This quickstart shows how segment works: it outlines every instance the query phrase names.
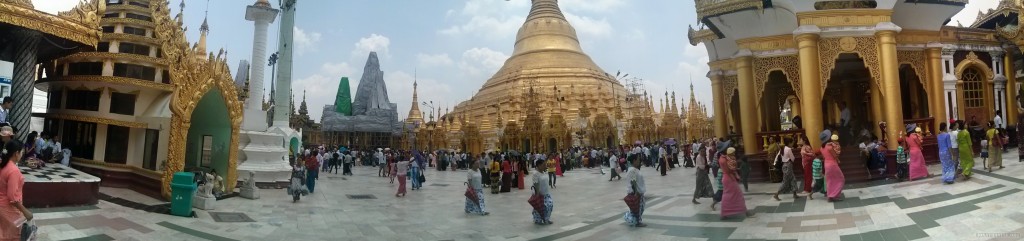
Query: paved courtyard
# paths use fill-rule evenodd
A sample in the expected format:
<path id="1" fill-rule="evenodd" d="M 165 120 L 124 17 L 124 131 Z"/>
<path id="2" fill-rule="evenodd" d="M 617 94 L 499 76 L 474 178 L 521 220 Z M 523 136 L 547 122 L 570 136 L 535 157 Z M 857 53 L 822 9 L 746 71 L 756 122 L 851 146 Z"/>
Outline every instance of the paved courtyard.
<path id="1" fill-rule="evenodd" d="M 198 218 L 186 218 L 148 212 L 158 209 L 164 203 L 121 189 L 102 188 L 101 192 L 113 197 L 94 206 L 35 210 L 41 234 L 38 240 L 816 240 L 1024 240 L 1024 211 L 1019 200 L 1024 200 L 1024 164 L 1017 162 L 1015 149 L 1003 161 L 1007 168 L 991 173 L 979 171 L 972 180 L 951 185 L 940 184 L 938 176 L 916 182 L 853 184 L 846 189 L 846 202 L 829 203 L 820 198 L 814 200 L 785 198 L 780 202 L 770 198 L 777 184 L 752 184 L 746 196 L 747 206 L 758 213 L 754 218 L 719 220 L 718 212 L 709 210 L 710 199 L 700 199 L 701 206 L 689 203 L 694 183 L 694 169 L 676 169 L 663 178 L 651 168 L 643 168 L 649 196 L 645 220 L 650 226 L 638 229 L 629 227 L 623 222 L 625 181 L 610 182 L 595 169 L 573 170 L 558 180 L 558 189 L 551 189 L 555 202 L 553 225 L 539 226 L 532 224 L 527 200 L 530 191 L 521 190 L 485 197 L 490 216 L 467 215 L 463 212 L 465 171 L 427 171 L 425 187 L 402 198 L 393 197 L 397 182 L 391 185 L 388 178 L 377 177 L 375 167 L 356 167 L 354 176 L 322 174 L 316 192 L 294 204 L 284 190 L 262 190 L 262 199 L 252 200 L 236 197 L 217 202 L 216 210 L 197 212 Z M 939 166 L 929 166 L 931 174 L 940 174 Z"/>

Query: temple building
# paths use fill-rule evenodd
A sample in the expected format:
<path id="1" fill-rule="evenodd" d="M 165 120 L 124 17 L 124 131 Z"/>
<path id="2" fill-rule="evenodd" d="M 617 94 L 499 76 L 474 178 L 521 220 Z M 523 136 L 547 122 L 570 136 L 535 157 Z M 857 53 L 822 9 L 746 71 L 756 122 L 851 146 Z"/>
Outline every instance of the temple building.
<path id="1" fill-rule="evenodd" d="M 323 107 L 323 114 L 316 139 L 321 142 L 308 142 L 312 144 L 322 144 L 332 146 L 345 146 L 358 149 L 387 148 L 399 147 L 402 134 L 403 122 L 398 119 L 397 104 L 390 102 L 385 81 L 376 52 L 371 52 L 368 57 L 363 74 L 357 87 L 354 102 L 349 100 L 347 77 L 339 83 L 339 93 L 334 105 L 327 105 Z M 299 110 L 305 110 L 305 101 L 303 100 Z"/>
<path id="2" fill-rule="evenodd" d="M 996 116 L 1001 116 L 1012 135 L 1019 113 L 1018 99 L 1021 52 L 1020 44 L 1024 43 L 1024 29 L 1019 28 L 1021 6 L 1019 1 L 999 0 L 998 8 L 980 13 L 975 23 L 959 23 L 949 27 L 950 18 L 965 8 L 967 0 L 898 1 L 696 0 L 699 28 L 689 30 L 690 45 L 704 44 L 710 57 L 708 76 L 713 87 L 714 137 L 724 137 L 736 132 L 747 154 L 759 153 L 768 145 L 767 140 L 806 135 L 814 147 L 820 146 L 819 133 L 828 125 L 839 125 L 840 129 L 867 130 L 875 136 L 886 139 L 890 150 L 896 149 L 898 133 L 908 124 L 918 124 L 928 136 L 934 134 L 939 123 L 955 119 L 964 120 L 973 128 L 979 128 Z M 848 180 L 867 180 L 866 170 L 856 161 L 843 161 L 843 168 Z M 781 116 L 784 106 L 789 106 L 789 117 L 800 117 L 801 123 L 790 130 L 784 130 Z M 765 178 L 769 162 L 753 161 L 754 179 Z M 934 138 L 925 139 L 926 158 L 935 162 Z M 858 138 L 840 132 L 843 143 L 851 143 Z M 849 120 L 842 119 L 844 108 L 851 113 Z M 883 121 L 887 130 L 880 127 Z"/>
<path id="3" fill-rule="evenodd" d="M 517 35 L 513 54 L 495 74 L 483 84 L 476 95 L 456 106 L 446 121 L 459 126 L 459 139 L 473 143 L 449 144 L 456 147 L 476 153 L 486 150 L 515 148 L 527 152 L 562 150 L 571 147 L 576 140 L 583 139 L 581 146 L 614 146 L 626 141 L 616 128 L 636 114 L 622 111 L 628 93 L 618 81 L 599 67 L 581 48 L 576 32 L 562 13 L 556 0 L 534 0 L 529 14 Z M 517 135 L 511 139 L 505 135 Z M 602 129 L 592 129 L 595 125 Z"/>
<path id="4" fill-rule="evenodd" d="M 46 77 L 30 82 L 49 95 L 46 112 L 31 114 L 44 119 L 44 131 L 61 137 L 66 148 L 71 150 L 73 167 L 103 178 L 101 185 L 128 188 L 150 196 L 167 198 L 170 193 L 169 185 L 173 173 L 188 169 L 215 170 L 224 177 L 228 191 L 235 186 L 239 128 L 241 121 L 241 103 L 222 49 L 217 55 L 207 52 L 205 41 L 210 29 L 205 20 L 200 28 L 199 42 L 193 45 L 186 41 L 181 12 L 172 19 L 167 0 L 93 0 L 63 14 L 93 17 L 102 33 L 95 44 L 96 51 L 80 52 L 42 63 L 40 68 Z"/>

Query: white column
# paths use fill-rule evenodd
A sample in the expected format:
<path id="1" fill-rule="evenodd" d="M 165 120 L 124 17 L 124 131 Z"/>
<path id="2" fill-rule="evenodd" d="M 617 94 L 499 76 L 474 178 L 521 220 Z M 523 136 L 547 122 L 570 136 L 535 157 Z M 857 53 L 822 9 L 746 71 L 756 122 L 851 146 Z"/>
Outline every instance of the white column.
<path id="1" fill-rule="evenodd" d="M 994 76 L 993 80 L 994 86 L 994 99 L 996 108 L 995 113 L 1000 115 L 1005 125 L 1006 121 L 1006 104 L 1007 100 L 1005 98 L 1007 78 L 1005 76 L 1003 62 L 1004 52 L 1000 50 L 1001 51 L 995 51 L 989 52 L 992 59 L 992 68 L 994 72 Z"/>
<path id="2" fill-rule="evenodd" d="M 959 109 L 957 105 L 957 84 L 958 80 L 953 72 L 955 67 L 953 59 L 953 55 L 956 50 L 953 46 L 947 45 L 942 50 L 943 85 L 943 91 L 944 93 L 942 98 L 946 108 L 946 115 L 945 120 L 954 119 L 958 119 Z"/>
<path id="3" fill-rule="evenodd" d="M 246 102 L 246 108 L 251 109 L 262 110 L 264 87 L 265 66 L 267 66 L 266 48 L 267 42 L 267 33 L 269 24 L 273 22 L 277 15 L 278 10 L 268 7 L 252 5 L 254 6 L 248 6 L 245 19 L 254 22 L 254 30 L 251 62 L 249 79 L 250 83 L 248 92 L 249 96 Z"/>

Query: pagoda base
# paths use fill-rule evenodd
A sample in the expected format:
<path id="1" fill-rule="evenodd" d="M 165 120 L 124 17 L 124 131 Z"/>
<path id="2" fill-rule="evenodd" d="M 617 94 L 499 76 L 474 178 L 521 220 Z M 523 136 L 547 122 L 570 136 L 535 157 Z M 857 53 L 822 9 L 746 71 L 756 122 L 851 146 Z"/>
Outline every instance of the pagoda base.
<path id="1" fill-rule="evenodd" d="M 245 177 L 251 173 L 255 174 L 254 178 L 258 186 L 276 186 L 280 183 L 287 183 L 290 177 L 292 168 L 287 159 L 288 154 L 288 150 L 283 147 L 285 141 L 283 135 L 273 133 L 257 131 L 242 131 L 240 137 L 240 143 L 244 143 L 239 160 L 241 164 L 238 167 L 238 176 Z"/>

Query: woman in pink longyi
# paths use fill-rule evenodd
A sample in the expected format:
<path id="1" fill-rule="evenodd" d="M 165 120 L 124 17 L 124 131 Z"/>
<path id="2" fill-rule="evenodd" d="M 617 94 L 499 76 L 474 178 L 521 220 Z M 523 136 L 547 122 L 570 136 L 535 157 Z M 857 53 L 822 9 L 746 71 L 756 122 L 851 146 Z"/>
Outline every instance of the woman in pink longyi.
<path id="1" fill-rule="evenodd" d="M 841 195 L 845 182 L 845 178 L 840 168 L 838 159 L 841 147 L 840 147 L 838 135 L 833 134 L 831 137 L 831 141 L 827 144 L 825 146 L 821 152 L 825 160 L 824 163 L 824 171 L 826 183 L 828 202 L 841 201 Z"/>
<path id="2" fill-rule="evenodd" d="M 745 214 L 749 217 L 754 215 L 748 210 L 745 204 L 745 201 L 738 171 L 738 165 L 735 154 L 736 149 L 731 147 L 726 150 L 726 155 L 722 155 L 718 160 L 722 171 L 722 179 L 723 189 L 721 201 L 721 218 L 724 219 L 730 216 Z"/>
<path id="3" fill-rule="evenodd" d="M 929 175 L 925 162 L 925 160 L 922 151 L 922 145 L 921 128 L 917 126 L 909 135 L 907 139 L 907 143 L 909 147 L 909 170 L 909 180 L 916 180 L 928 177 Z"/>

